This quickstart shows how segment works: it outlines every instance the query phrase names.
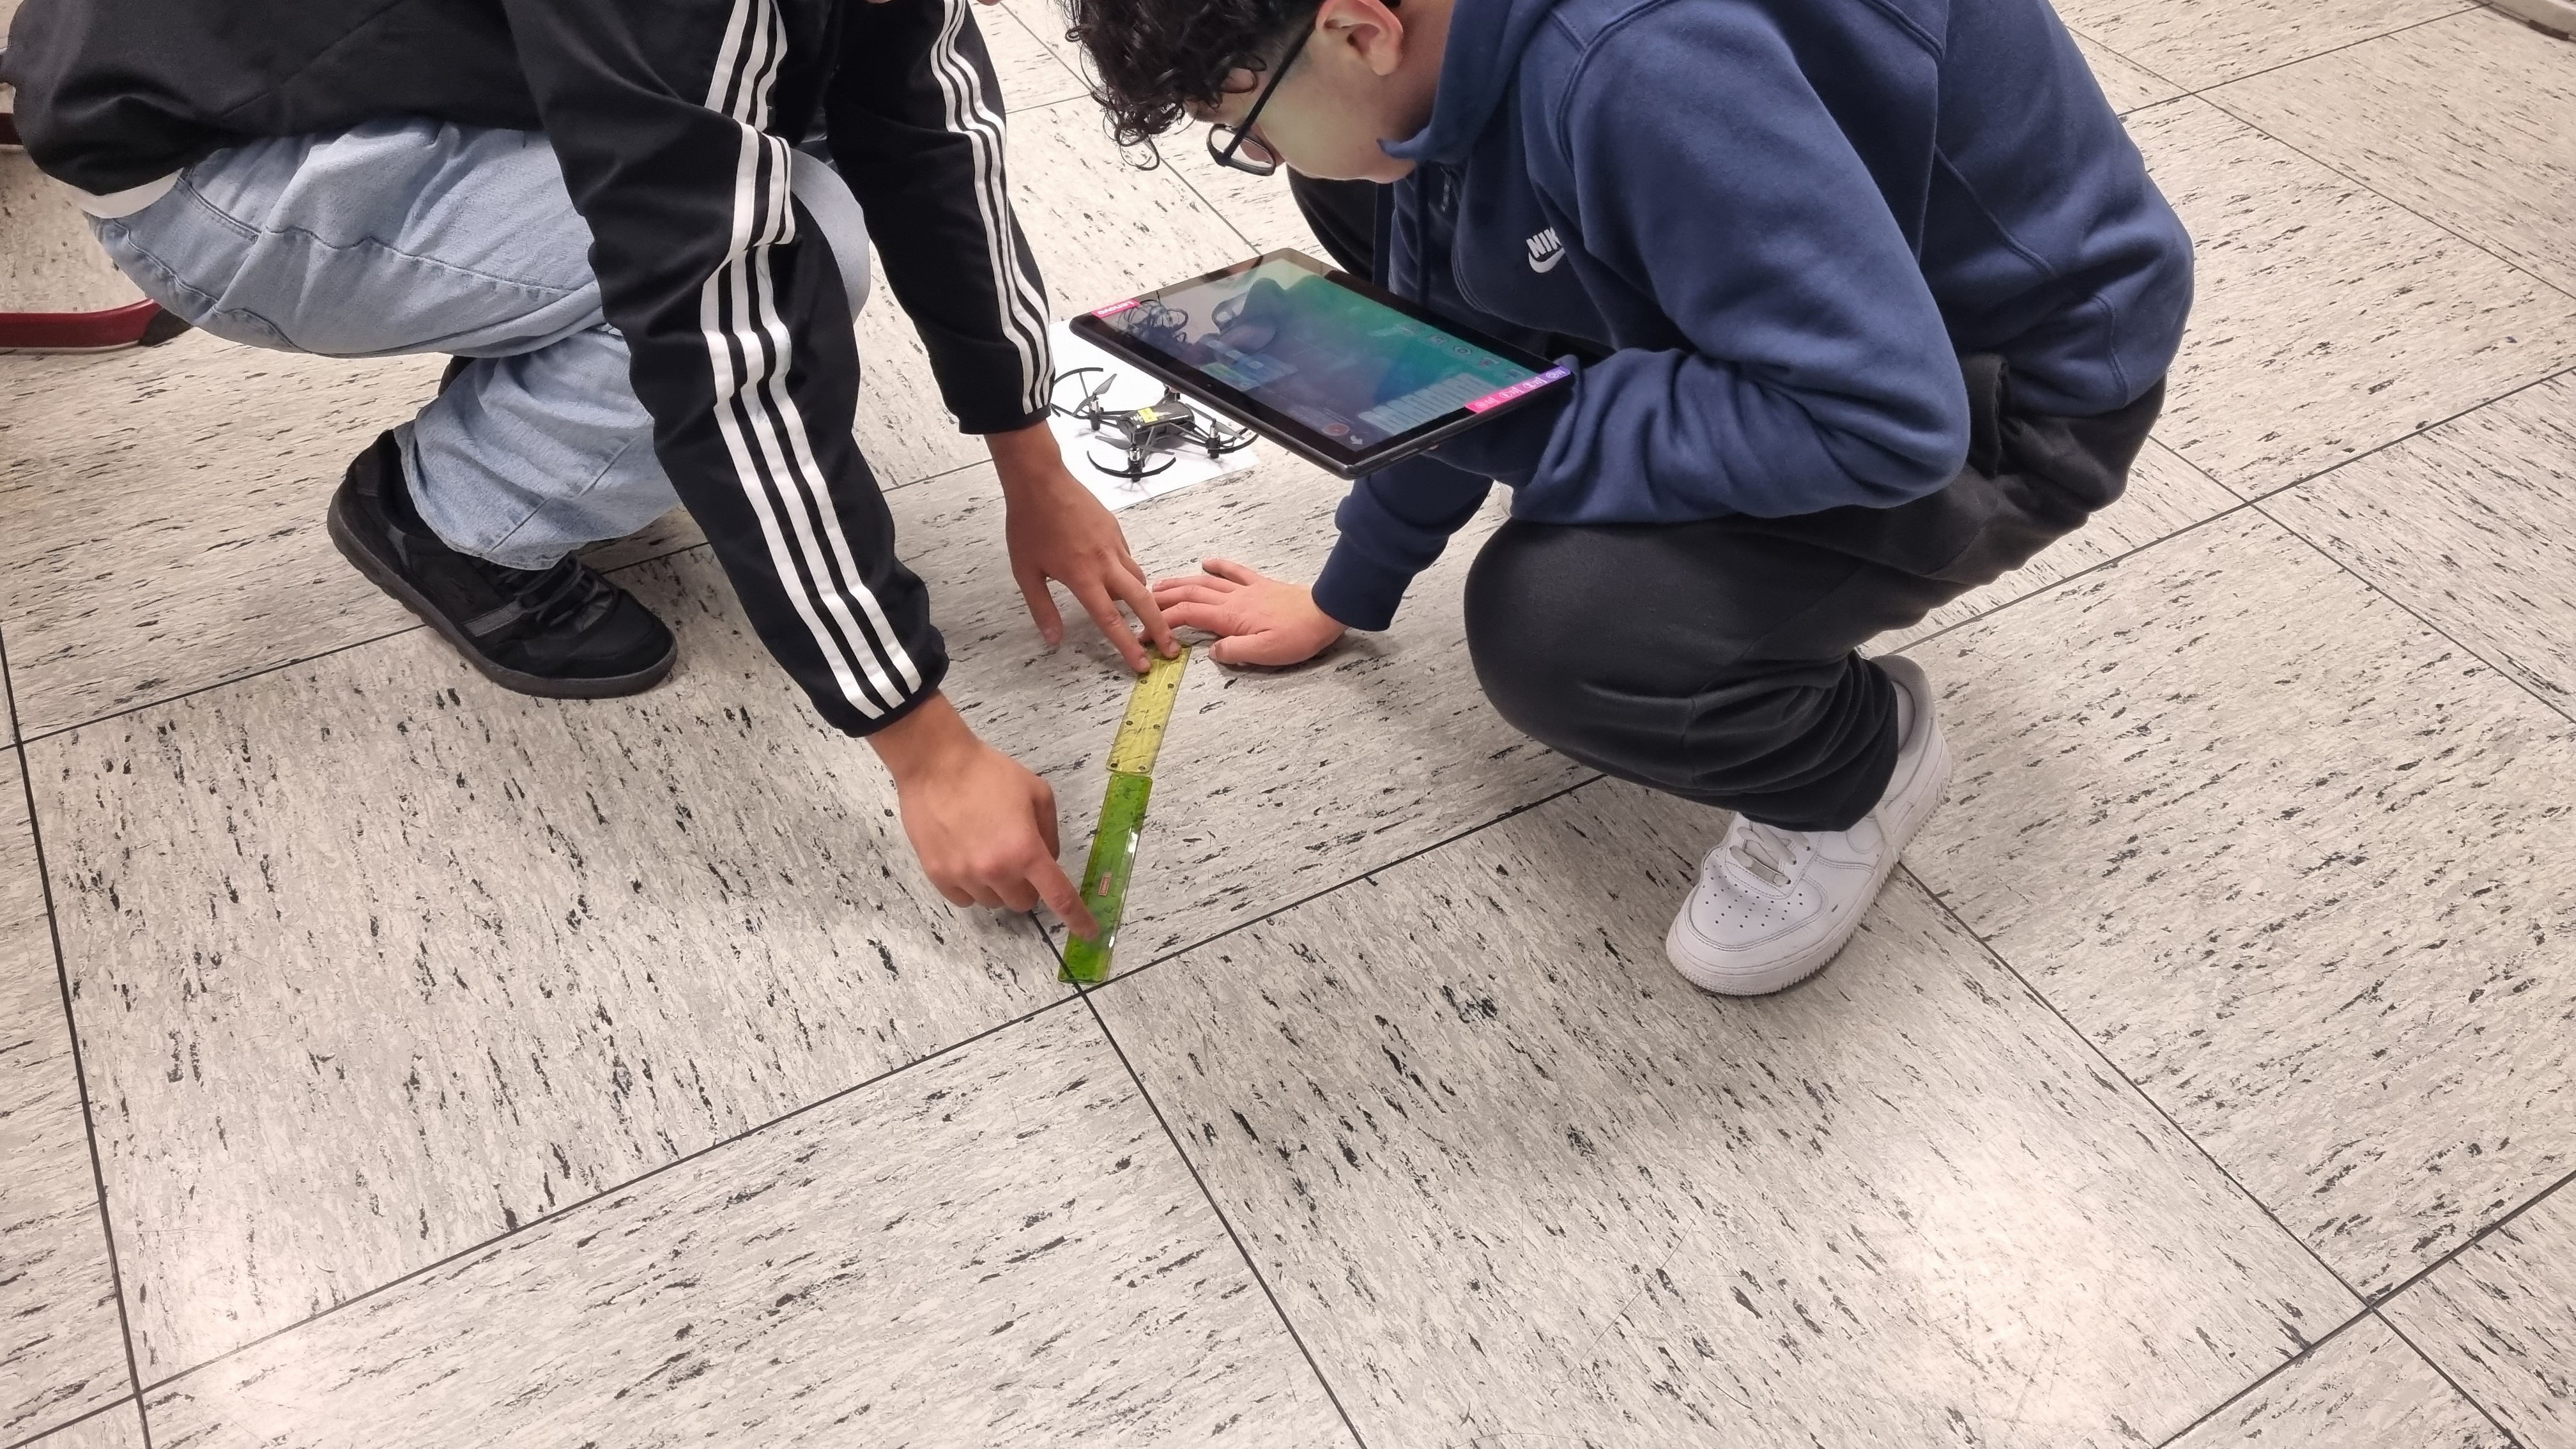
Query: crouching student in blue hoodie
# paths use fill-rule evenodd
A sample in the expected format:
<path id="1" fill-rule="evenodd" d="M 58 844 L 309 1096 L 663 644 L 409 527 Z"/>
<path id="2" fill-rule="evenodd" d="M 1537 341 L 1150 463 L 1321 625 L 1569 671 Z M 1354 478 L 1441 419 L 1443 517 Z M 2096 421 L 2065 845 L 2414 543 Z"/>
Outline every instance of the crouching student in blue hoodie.
<path id="1" fill-rule="evenodd" d="M 1924 671 L 1904 658 L 1863 659 L 1857 646 L 2023 564 L 2116 498 L 2158 412 L 2191 295 L 2190 242 L 2046 0 L 1074 0 L 1073 17 L 1123 141 L 1209 119 L 1211 151 L 1238 168 L 1380 184 L 1359 194 L 1305 183 L 1301 199 L 1353 268 L 1468 325 L 1578 361 L 1578 382 L 1558 405 L 1528 408 L 1360 482 L 1338 511 L 1339 544 L 1311 589 L 1213 559 L 1206 574 L 1157 586 L 1166 620 L 1219 633 L 1218 660 L 1288 665 L 1355 629 L 1385 629 L 1406 589 L 1499 481 L 1512 489 L 1511 518 L 1485 543 L 1466 584 L 1467 641 L 1483 688 L 1503 716 L 1538 740 L 1602 772 L 1737 813 L 1667 935 L 1673 964 L 1703 989 L 1757 995 L 1801 981 L 1833 957 L 1944 790 L 1951 766 Z"/>

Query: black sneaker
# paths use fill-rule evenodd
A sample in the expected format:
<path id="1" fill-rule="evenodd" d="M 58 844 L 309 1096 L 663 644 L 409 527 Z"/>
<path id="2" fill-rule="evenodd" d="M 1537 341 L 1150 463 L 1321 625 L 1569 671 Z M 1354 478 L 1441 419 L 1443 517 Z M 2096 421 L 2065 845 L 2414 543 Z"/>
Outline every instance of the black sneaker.
<path id="1" fill-rule="evenodd" d="M 452 550 L 420 519 L 409 496 L 395 439 L 387 432 L 352 464 L 328 511 L 328 530 L 338 549 L 359 571 L 445 636 L 478 671 L 507 689 L 548 698 L 601 698 L 638 694 L 666 678 L 676 659 L 675 637 L 639 600 L 572 556 L 536 571 L 508 568 Z"/>

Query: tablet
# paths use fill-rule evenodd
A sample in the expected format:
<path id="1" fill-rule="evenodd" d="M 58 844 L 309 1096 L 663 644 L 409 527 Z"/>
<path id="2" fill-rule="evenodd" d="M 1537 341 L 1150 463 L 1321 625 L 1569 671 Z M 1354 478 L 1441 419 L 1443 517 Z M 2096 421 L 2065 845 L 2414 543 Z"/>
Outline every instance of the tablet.
<path id="1" fill-rule="evenodd" d="M 1071 327 L 1087 340 L 1341 477 L 1352 478 L 1427 449 L 1475 425 L 1571 385 L 1571 370 L 1474 332 L 1294 250 L 1280 250 L 1071 319 Z"/>

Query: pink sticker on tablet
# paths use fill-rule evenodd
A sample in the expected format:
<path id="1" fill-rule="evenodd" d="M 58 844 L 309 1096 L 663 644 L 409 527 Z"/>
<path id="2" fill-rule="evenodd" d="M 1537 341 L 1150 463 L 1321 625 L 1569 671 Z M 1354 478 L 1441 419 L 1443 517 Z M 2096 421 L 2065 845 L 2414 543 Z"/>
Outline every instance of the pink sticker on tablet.
<path id="1" fill-rule="evenodd" d="M 1554 381 L 1569 375 L 1569 369 L 1560 366 L 1465 404 L 1468 411 L 1480 414 L 1525 395 Z"/>

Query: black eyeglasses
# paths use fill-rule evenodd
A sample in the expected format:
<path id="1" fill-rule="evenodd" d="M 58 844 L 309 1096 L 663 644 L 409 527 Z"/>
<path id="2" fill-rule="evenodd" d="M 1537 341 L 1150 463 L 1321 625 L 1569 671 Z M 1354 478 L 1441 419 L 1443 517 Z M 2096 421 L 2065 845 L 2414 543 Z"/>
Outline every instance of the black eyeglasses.
<path id="1" fill-rule="evenodd" d="M 1239 124 L 1210 123 L 1207 144 L 1211 157 L 1219 164 L 1258 176 L 1271 176 L 1281 167 L 1281 158 L 1250 134 L 1255 122 L 1297 59 L 1314 29 L 1311 23 L 1298 35 Z"/>

